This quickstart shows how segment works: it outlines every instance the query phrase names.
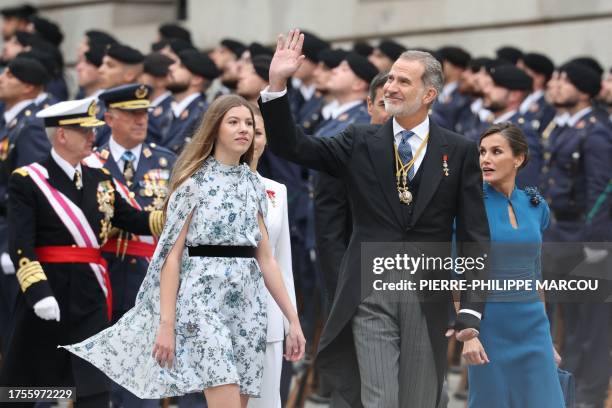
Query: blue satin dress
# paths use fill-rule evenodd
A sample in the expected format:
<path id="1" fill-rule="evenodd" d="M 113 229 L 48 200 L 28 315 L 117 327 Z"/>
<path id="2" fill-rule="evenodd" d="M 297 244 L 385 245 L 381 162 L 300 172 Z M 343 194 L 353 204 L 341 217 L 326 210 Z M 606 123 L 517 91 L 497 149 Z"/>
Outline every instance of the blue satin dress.
<path id="1" fill-rule="evenodd" d="M 550 327 L 543 304 L 539 299 L 535 286 L 535 280 L 541 280 L 541 252 L 542 232 L 549 224 L 549 209 L 544 199 L 535 194 L 529 195 L 524 191 L 516 188 L 509 199 L 485 183 L 485 206 L 490 227 L 491 247 L 489 256 L 490 278 L 503 283 L 512 280 L 532 280 L 533 290 L 499 290 L 490 292 L 485 309 L 479 337 L 490 360 L 486 365 L 469 366 L 469 408 L 559 408 L 565 406 L 554 360 Z M 517 228 L 511 226 L 508 209 L 511 203 L 517 222 Z"/>

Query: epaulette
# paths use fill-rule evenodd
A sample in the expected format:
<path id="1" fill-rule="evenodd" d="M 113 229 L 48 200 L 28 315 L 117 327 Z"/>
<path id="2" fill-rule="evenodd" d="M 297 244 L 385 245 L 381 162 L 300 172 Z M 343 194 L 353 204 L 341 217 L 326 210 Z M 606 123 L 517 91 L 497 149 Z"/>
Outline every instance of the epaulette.
<path id="1" fill-rule="evenodd" d="M 17 168 L 11 173 L 15 174 L 15 173 L 20 175 L 23 177 L 27 177 L 29 174 L 26 168 L 27 167 L 19 167 L 21 168 Z"/>
<path id="2" fill-rule="evenodd" d="M 99 170 L 101 170 L 104 174 L 109 175 L 111 175 L 110 171 L 104 167 L 100 167 Z"/>
<path id="3" fill-rule="evenodd" d="M 167 148 L 159 145 L 155 143 L 149 143 L 148 146 L 149 148 L 157 153 L 162 153 L 167 155 L 174 156 L 174 152 Z"/>

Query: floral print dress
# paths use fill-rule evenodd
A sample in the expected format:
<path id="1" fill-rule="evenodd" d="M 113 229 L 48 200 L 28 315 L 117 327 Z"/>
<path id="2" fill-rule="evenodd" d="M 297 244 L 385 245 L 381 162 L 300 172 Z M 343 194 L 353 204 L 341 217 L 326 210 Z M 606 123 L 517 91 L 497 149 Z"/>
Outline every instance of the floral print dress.
<path id="1" fill-rule="evenodd" d="M 185 246 L 217 245 L 257 246 L 261 236 L 257 218 L 259 212 L 265 220 L 267 208 L 265 188 L 256 175 L 244 164 L 233 166 L 223 165 L 210 156 L 195 174 L 178 188 L 170 198 L 165 226 L 134 306 L 113 326 L 80 343 L 65 348 L 96 366 L 113 380 L 141 398 L 158 398 L 185 394 L 224 384 L 239 384 L 241 394 L 257 397 L 263 372 L 263 359 L 266 347 L 266 293 L 261 272 L 255 258 L 189 257 L 186 248 L 183 252 L 177 301 L 175 330 L 176 338 L 174 366 L 169 369 L 160 367 L 151 355 L 159 324 L 159 286 L 161 269 L 188 216 L 192 215 L 186 238 Z"/>

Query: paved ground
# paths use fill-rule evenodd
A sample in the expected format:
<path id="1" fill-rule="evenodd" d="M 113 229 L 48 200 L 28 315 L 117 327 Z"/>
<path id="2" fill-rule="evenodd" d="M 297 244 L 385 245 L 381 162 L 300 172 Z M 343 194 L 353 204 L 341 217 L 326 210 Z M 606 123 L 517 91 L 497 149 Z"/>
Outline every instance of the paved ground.
<path id="1" fill-rule="evenodd" d="M 449 395 L 451 397 L 447 408 L 466 408 L 466 402 L 458 400 L 452 397 L 452 393 L 453 394 L 457 388 L 460 380 L 460 375 L 451 373 L 448 378 L 449 382 L 449 386 L 450 390 Z M 329 405 L 316 404 L 311 402 L 307 402 L 304 407 L 307 408 L 327 408 Z"/>

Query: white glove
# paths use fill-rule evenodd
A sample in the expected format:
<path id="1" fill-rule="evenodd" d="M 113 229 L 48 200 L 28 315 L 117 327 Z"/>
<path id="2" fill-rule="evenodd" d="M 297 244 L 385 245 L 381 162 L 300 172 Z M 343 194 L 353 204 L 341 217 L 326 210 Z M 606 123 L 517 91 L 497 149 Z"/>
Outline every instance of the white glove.
<path id="1" fill-rule="evenodd" d="M 591 248 L 584 246 L 583 250 L 585 257 L 585 263 L 590 264 L 598 263 L 605 259 L 609 252 L 605 249 L 597 249 Z"/>
<path id="2" fill-rule="evenodd" d="M 34 311 L 37 316 L 44 320 L 53 320 L 60 321 L 60 309 L 58 304 L 56 300 L 53 296 L 49 296 L 44 298 L 37 302 L 34 306 Z"/>
<path id="3" fill-rule="evenodd" d="M 0 257 L 0 265 L 2 269 L 4 274 L 13 274 L 15 273 L 15 269 L 13 264 L 8 253 L 4 252 Z"/>

